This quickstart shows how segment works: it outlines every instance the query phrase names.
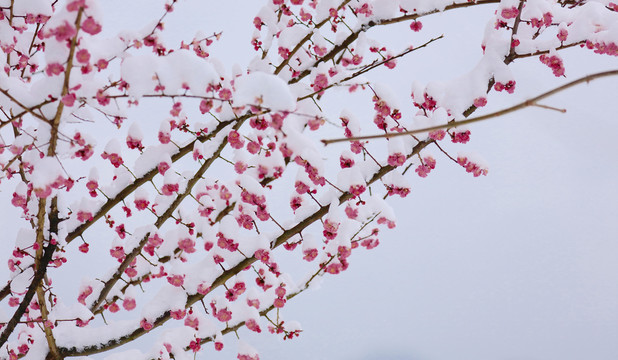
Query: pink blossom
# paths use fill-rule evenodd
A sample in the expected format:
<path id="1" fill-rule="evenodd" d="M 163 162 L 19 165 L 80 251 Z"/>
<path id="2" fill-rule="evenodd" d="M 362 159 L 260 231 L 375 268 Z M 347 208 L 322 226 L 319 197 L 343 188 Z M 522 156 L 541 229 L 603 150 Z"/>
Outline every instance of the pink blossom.
<path id="1" fill-rule="evenodd" d="M 252 154 L 257 154 L 260 150 L 260 146 L 257 142 L 253 141 L 249 141 L 247 145 L 247 151 Z"/>
<path id="2" fill-rule="evenodd" d="M 200 339 L 195 339 L 190 342 L 189 347 L 194 353 L 198 352 L 201 348 Z"/>
<path id="3" fill-rule="evenodd" d="M 230 320 L 231 320 L 232 312 L 230 311 L 226 308 L 218 310 L 214 315 L 220 322 L 226 322 Z"/>
<path id="4" fill-rule="evenodd" d="M 65 95 L 64 95 L 61 100 L 64 105 L 70 107 L 72 107 L 73 106 L 76 99 L 76 95 L 73 93 L 69 93 Z"/>
<path id="5" fill-rule="evenodd" d="M 238 132 L 234 130 L 232 130 L 228 135 L 228 142 L 232 148 L 236 149 L 240 149 L 243 148 L 244 144 L 244 140 L 243 140 Z"/>
<path id="6" fill-rule="evenodd" d="M 134 202 L 134 204 L 137 210 L 143 210 L 147 208 L 149 204 L 149 201 L 145 199 L 135 199 Z"/>
<path id="7" fill-rule="evenodd" d="M 337 262 L 333 262 L 326 266 L 325 270 L 327 273 L 335 275 L 335 274 L 339 274 L 343 269 L 343 267 L 341 263 Z"/>
<path id="8" fill-rule="evenodd" d="M 291 207 L 293 211 L 295 211 L 302 206 L 303 199 L 299 196 L 294 196 L 290 201 L 290 207 Z"/>
<path id="9" fill-rule="evenodd" d="M 152 329 L 153 328 L 153 324 L 148 321 L 149 320 L 143 319 L 140 322 L 140 326 L 146 331 L 148 331 Z"/>
<path id="10" fill-rule="evenodd" d="M 164 184 L 162 187 L 161 191 L 163 195 L 168 196 L 170 196 L 179 191 L 179 185 L 177 184 Z"/>
<path id="11" fill-rule="evenodd" d="M 504 90 L 508 92 L 507 93 L 511 94 L 514 92 L 515 88 L 515 81 L 511 80 L 512 81 L 509 81 L 505 84 L 500 82 L 496 82 L 494 86 L 494 89 L 499 92 Z"/>
<path id="12" fill-rule="evenodd" d="M 235 243 L 233 239 L 229 239 L 224 236 L 220 231 L 217 235 L 218 239 L 217 245 L 221 248 L 233 252 L 237 250 L 238 249 L 238 245 L 239 244 Z"/>
<path id="13" fill-rule="evenodd" d="M 390 56 L 386 58 L 386 60 L 384 64 L 387 68 L 392 69 L 393 69 L 396 67 L 397 61 L 396 59 Z"/>
<path id="14" fill-rule="evenodd" d="M 279 47 L 278 50 L 279 55 L 284 59 L 288 59 L 290 55 L 290 50 L 286 48 L 282 47 Z"/>
<path id="15" fill-rule="evenodd" d="M 68 40 L 70 40 L 76 34 L 76 30 L 74 26 L 68 22 L 66 21 L 65 20 L 64 24 L 56 28 L 51 30 L 51 35 L 55 36 L 55 37 L 58 42 L 62 42 Z"/>
<path id="16" fill-rule="evenodd" d="M 355 197 L 361 195 L 366 189 L 366 187 L 365 186 L 361 184 L 356 184 L 358 185 L 351 185 L 348 190 L 351 194 L 355 196 Z"/>
<path id="17" fill-rule="evenodd" d="M 488 171 L 488 170 L 469 160 L 467 157 L 463 156 L 459 156 L 457 159 L 458 164 L 465 168 L 467 172 L 471 173 L 476 177 L 480 176 L 481 175 L 487 175 Z"/>
<path id="18" fill-rule="evenodd" d="M 259 360 L 259 355 L 257 354 L 238 354 L 237 357 L 238 360 Z"/>
<path id="19" fill-rule="evenodd" d="M 283 298 L 276 298 L 273 303 L 273 306 L 276 308 L 282 308 L 284 307 L 287 300 Z"/>
<path id="20" fill-rule="evenodd" d="M 258 17 L 255 17 L 253 21 L 253 23 L 257 30 L 261 30 L 261 28 L 263 24 L 262 20 Z"/>
<path id="21" fill-rule="evenodd" d="M 351 248 L 349 247 L 343 246 L 339 246 L 338 249 L 338 258 L 341 259 L 339 260 L 348 258 L 351 254 Z"/>
<path id="22" fill-rule="evenodd" d="M 82 244 L 81 244 L 78 248 L 80 252 L 84 253 L 88 253 L 89 249 L 89 245 L 88 243 L 84 243 Z"/>
<path id="23" fill-rule="evenodd" d="M 275 289 L 275 293 L 277 297 L 282 298 L 285 296 L 287 291 L 286 291 L 285 287 L 281 286 L 280 286 Z"/>
<path id="24" fill-rule="evenodd" d="M 257 299 L 249 299 L 248 297 L 247 301 L 247 305 L 254 308 L 259 309 L 260 303 L 261 302 Z"/>
<path id="25" fill-rule="evenodd" d="M 313 48 L 314 53 L 318 56 L 321 57 L 325 55 L 326 55 L 327 49 L 326 47 L 322 47 L 315 45 Z"/>
<path id="26" fill-rule="evenodd" d="M 99 59 L 96 63 L 95 65 L 99 71 L 102 70 L 106 69 L 108 66 L 108 61 L 104 59 Z"/>
<path id="27" fill-rule="evenodd" d="M 195 246 L 196 245 L 195 241 L 190 238 L 185 238 L 183 239 L 178 241 L 178 247 L 182 250 L 187 253 L 193 253 L 196 251 Z"/>
<path id="28" fill-rule="evenodd" d="M 160 143 L 165 144 L 169 143 L 171 140 L 171 135 L 169 132 L 159 131 L 158 136 L 158 137 Z"/>
<path id="29" fill-rule="evenodd" d="M 248 230 L 252 230 L 254 226 L 253 222 L 253 218 L 250 215 L 246 214 L 239 214 L 236 218 L 238 225 L 243 228 Z"/>
<path id="30" fill-rule="evenodd" d="M 368 17 L 372 15 L 372 10 L 371 6 L 367 3 L 364 3 L 363 5 L 355 9 L 358 16 L 358 14 L 360 14 L 365 15 L 363 16 Z"/>
<path id="31" fill-rule="evenodd" d="M 231 100 L 232 96 L 232 93 L 230 89 L 229 89 L 224 88 L 219 91 L 219 96 L 222 100 L 226 101 Z"/>
<path id="32" fill-rule="evenodd" d="M 83 64 L 87 64 L 89 61 L 91 56 L 88 50 L 86 49 L 81 49 L 77 51 L 75 56 L 77 61 Z"/>
<path id="33" fill-rule="evenodd" d="M 418 32 L 422 29 L 423 25 L 420 21 L 412 21 L 410 25 L 411 30 L 415 31 L 413 32 Z"/>
<path id="34" fill-rule="evenodd" d="M 129 135 L 126 139 L 126 143 L 129 149 L 139 149 L 140 151 L 144 148 L 141 142 L 141 139 L 135 138 Z"/>
<path id="35" fill-rule="evenodd" d="M 311 13 L 307 12 L 305 12 L 304 8 L 301 8 L 300 13 L 299 12 L 300 17 L 303 22 L 308 22 L 312 20 L 312 17 Z M 322 56 L 324 55 L 320 55 L 318 56 Z"/>
<path id="36" fill-rule="evenodd" d="M 175 310 L 171 310 L 170 312 L 170 316 L 174 319 L 179 320 L 184 318 L 186 314 L 186 310 L 184 309 L 179 309 Z"/>
<path id="37" fill-rule="evenodd" d="M 199 320 L 194 316 L 189 316 L 185 318 L 184 325 L 188 327 L 195 328 L 193 329 L 198 330 L 199 324 Z"/>
<path id="38" fill-rule="evenodd" d="M 36 196 L 40 198 L 46 198 L 50 196 L 52 191 L 52 188 L 48 185 L 43 188 L 35 188 L 33 189 Z"/>
<path id="39" fill-rule="evenodd" d="M 29 350 L 29 348 L 28 344 L 23 344 L 18 347 L 18 349 L 19 353 L 23 355 L 27 354 Z"/>
<path id="40" fill-rule="evenodd" d="M 89 322 L 91 319 L 84 321 L 81 319 L 77 319 L 76 322 L 76 326 L 79 327 L 83 327 L 87 326 Z"/>
<path id="41" fill-rule="evenodd" d="M 353 159 L 351 158 L 347 158 L 342 155 L 340 157 L 340 166 L 342 169 L 345 168 L 349 168 L 353 166 L 354 166 L 355 163 Z"/>
<path id="42" fill-rule="evenodd" d="M 325 74 L 321 73 L 315 77 L 314 82 L 312 85 L 313 90 L 315 91 L 319 91 L 327 87 L 328 85 L 328 78 Z"/>
<path id="43" fill-rule="evenodd" d="M 69 2 L 66 7 L 68 11 L 73 12 L 77 11 L 81 8 L 86 8 L 85 0 L 75 0 L 70 2 Z"/>
<path id="44" fill-rule="evenodd" d="M 474 99 L 473 105 L 478 108 L 478 107 L 482 107 L 486 105 L 487 103 L 487 99 L 484 97 L 479 97 Z"/>
<path id="45" fill-rule="evenodd" d="M 366 239 L 362 241 L 361 242 L 361 246 L 365 247 L 368 250 L 370 250 L 378 246 L 379 244 L 379 240 L 377 239 Z"/>
<path id="46" fill-rule="evenodd" d="M 210 288 L 207 284 L 203 283 L 200 283 L 198 286 L 197 290 L 199 294 L 205 295 L 209 293 L 211 289 Z"/>
<path id="47" fill-rule="evenodd" d="M 104 93 L 101 89 L 97 91 L 96 96 L 97 101 L 100 105 L 104 106 L 109 104 L 110 102 L 110 98 L 106 95 Z"/>
<path id="48" fill-rule="evenodd" d="M 445 130 L 434 130 L 436 131 L 429 132 L 428 137 L 435 140 L 439 140 L 437 141 L 444 139 L 446 132 Z"/>
<path id="49" fill-rule="evenodd" d="M 213 101 L 209 99 L 204 99 L 200 102 L 199 109 L 202 114 L 204 114 L 208 112 L 212 109 L 213 105 Z"/>
<path id="50" fill-rule="evenodd" d="M 358 216 L 359 212 L 358 208 L 353 208 L 348 204 L 345 209 L 346 216 L 350 219 L 356 219 Z"/>
<path id="51" fill-rule="evenodd" d="M 60 75 L 65 70 L 64 66 L 58 63 L 50 63 L 46 68 L 46 70 L 45 71 L 48 76 Z"/>
<path id="52" fill-rule="evenodd" d="M 319 129 L 319 127 L 325 123 L 325 119 L 321 117 L 316 117 L 313 117 L 308 120 L 307 124 L 310 130 L 314 131 Z"/>
<path id="53" fill-rule="evenodd" d="M 8 303 L 10 307 L 15 307 L 19 305 L 20 303 L 20 302 L 19 298 L 15 297 L 10 297 Z"/>
<path id="54" fill-rule="evenodd" d="M 335 238 L 337 236 L 337 232 L 339 227 L 339 223 L 334 222 L 329 219 L 328 219 L 324 221 L 323 228 L 324 228 L 323 233 L 327 240 L 331 240 Z"/>
<path id="55" fill-rule="evenodd" d="M 95 35 L 101 32 L 101 25 L 96 22 L 92 17 L 88 17 L 83 21 L 81 26 L 82 30 L 91 35 Z"/>
<path id="56" fill-rule="evenodd" d="M 122 246 L 117 246 L 111 249 L 110 250 L 110 255 L 115 258 L 120 262 L 124 259 L 125 255 L 124 250 Z"/>
<path id="57" fill-rule="evenodd" d="M 295 188 L 297 193 L 300 194 L 304 194 L 310 191 L 310 187 L 306 184 L 301 181 L 298 181 L 298 179 L 295 183 Z"/>
<path id="58" fill-rule="evenodd" d="M 109 154 L 105 152 L 100 156 L 104 159 L 108 159 L 115 168 L 117 168 L 121 166 L 124 162 L 122 158 L 119 154 L 115 153 Z"/>
<path id="59" fill-rule="evenodd" d="M 241 161 L 237 161 L 234 165 L 234 169 L 236 173 L 241 174 L 242 174 L 247 170 L 248 166 L 247 164 Z"/>
<path id="60" fill-rule="evenodd" d="M 470 139 L 470 131 L 468 130 L 464 130 L 466 131 L 461 131 L 455 132 L 451 135 L 451 139 L 453 143 L 460 143 L 464 144 L 468 142 Z"/>
<path id="61" fill-rule="evenodd" d="M 135 267 L 128 267 L 124 272 L 127 276 L 132 277 L 138 276 L 137 275 L 138 273 Z"/>
<path id="62" fill-rule="evenodd" d="M 395 228 L 396 227 L 396 223 L 393 221 L 385 217 L 379 217 L 377 221 L 378 224 L 386 224 L 389 229 Z"/>
<path id="63" fill-rule="evenodd" d="M 89 221 L 93 219 L 93 216 L 91 212 L 88 212 L 80 210 L 77 214 L 77 220 L 81 222 L 85 222 Z"/>
<path id="64" fill-rule="evenodd" d="M 123 308 L 128 311 L 134 310 L 136 306 L 136 302 L 134 298 L 126 297 L 125 298 L 123 301 Z"/>
<path id="65" fill-rule="evenodd" d="M 15 192 L 14 191 L 13 196 L 11 202 L 13 206 L 22 208 L 25 212 L 26 209 L 27 201 L 25 196 L 20 195 Z"/>
<path id="66" fill-rule="evenodd" d="M 316 258 L 318 254 L 318 250 L 314 248 L 310 249 L 307 249 L 303 250 L 303 255 L 304 253 L 303 259 L 310 262 L 311 261 L 312 261 Z"/>
<path id="67" fill-rule="evenodd" d="M 513 7 L 505 9 L 503 9 L 502 8 L 501 15 L 504 19 L 509 19 L 516 18 L 519 13 L 519 10 L 515 7 L 513 5 Z"/>
<path id="68" fill-rule="evenodd" d="M 245 322 L 246 327 L 250 330 L 259 333 L 261 332 L 261 329 L 255 319 L 250 319 Z"/>
<path id="69" fill-rule="evenodd" d="M 387 161 L 389 165 L 394 166 L 400 166 L 404 164 L 406 160 L 406 156 L 404 154 L 400 153 L 396 153 L 389 155 L 389 156 Z"/>
<path id="70" fill-rule="evenodd" d="M 564 65 L 561 58 L 556 55 L 548 56 L 544 54 L 539 57 L 540 61 L 544 64 L 551 68 L 553 73 L 556 77 L 563 76 L 565 71 Z"/>
<path id="71" fill-rule="evenodd" d="M 82 304 L 83 305 L 85 305 L 85 299 L 94 292 L 91 286 L 87 286 L 79 295 L 78 298 L 78 302 Z"/>
<path id="72" fill-rule="evenodd" d="M 168 162 L 164 161 L 163 161 L 159 163 L 157 167 L 158 171 L 161 175 L 164 175 L 170 167 L 170 165 Z"/>
<path id="73" fill-rule="evenodd" d="M 126 236 L 126 232 L 124 224 L 121 224 L 117 226 L 116 225 L 115 230 L 116 232 L 121 239 L 124 239 Z"/>

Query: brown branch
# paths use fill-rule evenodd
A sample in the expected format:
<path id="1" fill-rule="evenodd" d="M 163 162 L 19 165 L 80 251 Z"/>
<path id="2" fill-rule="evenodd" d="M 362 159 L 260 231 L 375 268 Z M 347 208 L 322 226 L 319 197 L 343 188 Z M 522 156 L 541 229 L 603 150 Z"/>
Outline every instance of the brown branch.
<path id="1" fill-rule="evenodd" d="M 47 123 L 50 123 L 50 121 L 41 115 L 34 113 L 33 108 L 30 108 L 25 105 L 18 100 L 9 93 L 8 90 L 0 89 L 0 93 L 4 94 L 9 99 L 24 110 L 24 112 L 30 113 L 31 115 L 40 120 Z M 17 116 L 12 118 L 14 118 L 14 119 L 19 117 Z M 3 122 L 3 127 L 5 123 L 6 122 Z"/>
<path id="2" fill-rule="evenodd" d="M 530 53 L 520 54 L 516 53 L 513 59 L 518 59 L 538 56 L 543 54 L 547 54 L 551 51 L 549 50 L 540 50 L 542 51 L 538 51 Z M 585 43 L 585 41 L 580 41 L 578 42 L 572 43 L 564 45 L 564 44 L 554 49 L 557 51 L 561 50 L 580 45 Z"/>
<path id="3" fill-rule="evenodd" d="M 112 198 L 108 199 L 94 215 L 91 220 L 80 225 L 68 233 L 65 241 L 69 243 L 82 234 L 87 229 L 114 207 L 125 199 L 134 191 L 142 185 L 151 180 L 159 173 L 156 167 L 137 179 L 132 183 L 128 185 Z M 175 154 L 171 156 L 172 162 L 175 162 L 192 152 L 196 141 L 203 142 L 210 140 L 215 137 L 218 133 L 231 124 L 236 121 L 243 121 L 254 115 L 248 114 L 237 119 L 220 122 L 216 128 L 210 133 L 206 135 L 200 136 L 188 144 L 180 148 Z"/>
<path id="4" fill-rule="evenodd" d="M 599 78 L 618 75 L 618 70 L 612 70 L 593 74 L 580 78 L 558 87 L 515 105 L 508 108 L 484 115 L 460 121 L 451 121 L 445 124 L 397 133 L 392 133 L 371 135 L 355 137 L 324 140 L 321 141 L 326 145 L 339 142 L 356 141 L 383 138 L 388 138 L 406 135 L 410 135 L 438 130 L 442 129 L 446 129 L 478 122 L 501 116 L 516 111 L 520 110 L 529 106 L 536 106 L 539 101 L 569 88 L 585 82 L 589 82 Z"/>
<path id="5" fill-rule="evenodd" d="M 389 19 L 371 21 L 364 25 L 358 30 L 351 33 L 347 38 L 342 41 L 340 45 L 335 46 L 331 51 L 315 62 L 307 69 L 301 72 L 300 75 L 290 80 L 288 83 L 293 84 L 298 82 L 311 73 L 311 70 L 321 63 L 331 60 L 341 51 L 345 49 L 357 39 L 361 32 L 365 32 L 371 28 L 377 26 L 387 25 L 416 19 L 437 13 L 442 11 L 437 10 L 433 10 L 420 14 L 411 14 Z M 498 0 L 481 0 L 474 2 L 456 3 L 446 6 L 443 11 L 452 10 L 467 7 L 479 5 L 498 3 L 501 2 Z"/>
<path id="6" fill-rule="evenodd" d="M 510 49 L 508 54 L 505 59 L 505 63 L 509 63 L 516 57 L 515 46 L 513 46 L 514 40 L 517 34 L 521 20 L 522 11 L 526 0 L 520 0 L 518 8 L 518 12 L 515 19 L 511 34 L 510 41 Z"/>
<path id="7" fill-rule="evenodd" d="M 421 45 L 417 47 L 407 49 L 399 54 L 393 57 L 379 61 L 377 60 L 365 66 L 361 69 L 355 72 L 349 76 L 335 83 L 330 84 L 326 87 L 308 94 L 298 98 L 297 99 L 298 102 L 316 95 L 335 86 L 338 86 L 363 74 L 371 70 L 384 64 L 389 61 L 402 57 L 414 51 L 418 50 L 427 46 L 433 42 L 443 38 L 445 35 L 440 35 L 439 37 L 433 38 Z"/>
<path id="8" fill-rule="evenodd" d="M 191 192 L 193 188 L 202 177 L 207 170 L 221 154 L 227 144 L 227 136 L 221 143 L 217 149 L 210 158 L 205 161 L 192 178 L 188 181 L 184 192 L 177 195 L 173 202 L 161 216 L 160 215 L 154 225 L 158 229 L 169 219 L 180 204 Z M 106 297 L 136 256 L 140 253 L 148 241 L 151 232 L 148 232 L 142 239 L 139 244 L 127 255 L 112 277 L 106 282 L 97 299 L 90 307 L 91 312 L 95 312 L 99 306 L 103 303 Z M 239 121 L 234 127 L 236 131 L 242 125 L 243 121 Z"/>
<path id="9" fill-rule="evenodd" d="M 49 355 L 52 359 L 57 360 L 61 359 L 59 355 L 55 339 L 51 328 L 47 326 L 48 315 L 49 313 L 45 298 L 45 292 L 42 286 L 38 285 L 36 288 L 37 301 L 40 308 L 42 322 L 46 340 L 50 351 Z M 57 197 L 53 197 L 51 202 L 49 218 L 50 226 L 50 234 L 57 234 L 59 221 L 58 216 Z M 43 250 L 44 241 L 42 232 L 39 232 L 40 227 L 37 227 L 37 240 L 38 247 L 35 254 L 35 269 L 41 266 L 40 262 L 43 255 Z"/>
<path id="10" fill-rule="evenodd" d="M 132 341 L 147 333 L 148 332 L 140 327 L 134 330 L 130 333 L 108 341 L 109 342 L 84 347 L 80 349 L 72 348 L 71 349 L 63 348 L 59 348 L 61 356 L 79 356 L 90 355 L 106 351 L 117 347 Z M 299 233 L 328 213 L 329 206 L 321 206 L 320 208 L 297 224 L 284 232 L 271 242 L 271 249 L 277 248 L 295 235 Z M 222 274 L 214 280 L 211 286 L 211 291 L 224 284 L 231 278 L 236 275 L 255 262 L 257 258 L 251 257 L 242 260 L 234 266 L 228 269 Z M 367 183 L 368 186 L 379 180 L 385 175 L 397 167 L 387 165 L 379 168 Z M 425 140 L 418 143 L 412 150 L 408 158 L 417 154 L 427 146 L 434 142 Z M 188 295 L 185 307 L 188 308 L 204 298 L 205 295 L 199 294 Z M 167 311 L 153 322 L 153 327 L 161 326 L 171 318 L 170 311 Z M 352 198 L 352 194 L 347 192 L 339 197 L 340 204 Z"/>
<path id="11" fill-rule="evenodd" d="M 63 85 L 60 97 L 61 98 L 67 94 L 69 90 L 70 78 L 71 72 L 73 68 L 73 60 L 74 56 L 81 24 L 81 19 L 84 11 L 84 7 L 80 7 L 75 21 L 76 33 L 73 38 L 72 38 L 65 72 Z M 64 108 L 64 102 L 59 101 L 55 116 L 51 124 L 51 135 L 47 156 L 54 156 L 56 148 L 58 135 L 58 129 Z"/>
<path id="12" fill-rule="evenodd" d="M 13 315 L 0 335 L 0 347 L 2 347 L 6 342 L 30 304 L 36 290 L 46 273 L 47 266 L 51 260 L 57 246 L 49 243 L 44 252 L 40 262 L 41 266 L 36 269 L 33 279 L 23 299 Z"/>
<path id="13" fill-rule="evenodd" d="M 274 74 L 277 75 L 287 66 L 289 62 L 292 58 L 305 43 L 310 40 L 315 31 L 310 31 L 304 38 L 300 40 L 292 50 L 287 58 L 283 60 L 281 64 L 275 69 Z M 321 27 L 329 21 L 329 17 L 327 17 L 322 21 L 314 26 L 314 30 L 320 29 Z M 351 0 L 344 0 L 336 9 L 339 10 L 346 6 Z"/>
<path id="14" fill-rule="evenodd" d="M 434 14 L 445 11 L 463 8 L 479 5 L 492 4 L 500 3 L 500 0 L 480 0 L 472 2 L 471 1 L 459 3 L 454 3 L 445 7 L 443 11 L 437 10 L 433 10 L 420 14 L 417 13 L 415 14 L 404 15 L 399 17 L 379 21 L 376 25 L 387 25 L 401 22 L 411 20 L 415 20 L 422 17 Z"/>

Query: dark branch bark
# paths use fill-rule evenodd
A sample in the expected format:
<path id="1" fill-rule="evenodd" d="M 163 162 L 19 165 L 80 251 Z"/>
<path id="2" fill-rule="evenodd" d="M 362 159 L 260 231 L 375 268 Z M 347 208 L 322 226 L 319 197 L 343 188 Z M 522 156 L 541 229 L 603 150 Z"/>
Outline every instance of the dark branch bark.
<path id="1" fill-rule="evenodd" d="M 45 248 L 39 267 L 36 270 L 32 281 L 22 301 L 13 315 L 0 335 L 0 347 L 4 345 L 28 307 L 37 289 L 45 275 L 47 266 L 51 260 L 56 249 L 56 245 L 50 244 Z"/>

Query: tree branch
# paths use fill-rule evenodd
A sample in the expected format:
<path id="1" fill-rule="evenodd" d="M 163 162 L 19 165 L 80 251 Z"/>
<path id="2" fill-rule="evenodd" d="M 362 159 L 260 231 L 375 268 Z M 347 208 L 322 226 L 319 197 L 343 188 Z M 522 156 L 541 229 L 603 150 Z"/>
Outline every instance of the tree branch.
<path id="1" fill-rule="evenodd" d="M 618 75 L 618 70 L 612 70 L 593 74 L 580 78 L 541 94 L 537 96 L 505 109 L 488 114 L 460 121 L 451 121 L 445 124 L 397 133 L 392 133 L 371 135 L 355 137 L 321 140 L 325 145 L 342 142 L 368 140 L 382 138 L 390 138 L 399 136 L 410 135 L 444 129 L 449 129 L 458 126 L 466 125 L 495 118 L 516 111 L 520 110 L 529 106 L 536 106 L 537 102 L 562 91 L 585 82 L 589 82 L 599 78 Z"/>

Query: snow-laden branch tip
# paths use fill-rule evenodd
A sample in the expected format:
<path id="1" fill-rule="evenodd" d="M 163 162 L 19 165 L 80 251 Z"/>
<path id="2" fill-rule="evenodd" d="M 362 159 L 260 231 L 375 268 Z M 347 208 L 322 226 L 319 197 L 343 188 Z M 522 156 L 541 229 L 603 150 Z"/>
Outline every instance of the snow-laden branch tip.
<path id="1" fill-rule="evenodd" d="M 350 138 L 323 139 L 322 143 L 326 145 L 341 142 L 346 142 L 398 137 L 398 136 L 413 135 L 443 129 L 447 129 L 493 119 L 531 106 L 535 106 L 552 110 L 558 110 L 561 112 L 567 112 L 561 109 L 558 109 L 537 103 L 539 101 L 572 87 L 583 83 L 587 83 L 600 78 L 618 75 L 618 70 L 611 70 L 609 71 L 601 72 L 588 75 L 565 84 L 548 91 L 510 107 L 484 115 L 460 121 L 450 121 L 444 124 L 407 131 L 401 132 L 349 137 Z"/>

